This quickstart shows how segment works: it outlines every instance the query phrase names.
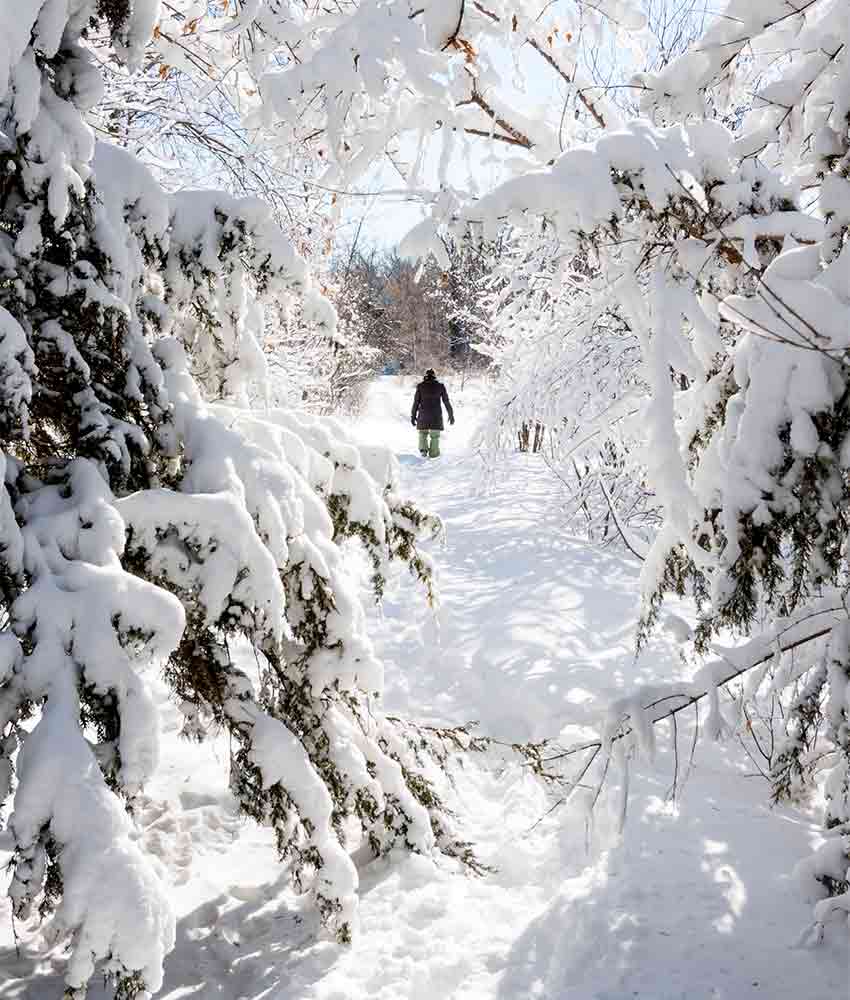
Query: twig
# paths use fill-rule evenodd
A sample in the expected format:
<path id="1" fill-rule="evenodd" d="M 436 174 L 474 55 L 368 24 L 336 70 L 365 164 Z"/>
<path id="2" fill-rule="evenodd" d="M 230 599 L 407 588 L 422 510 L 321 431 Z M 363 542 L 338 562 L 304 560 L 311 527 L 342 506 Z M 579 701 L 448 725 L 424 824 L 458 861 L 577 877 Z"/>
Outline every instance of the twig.
<path id="1" fill-rule="evenodd" d="M 699 705 L 694 702 L 694 733 L 688 760 L 688 765 L 682 784 L 684 788 L 690 776 L 694 763 L 699 735 Z"/>
<path id="2" fill-rule="evenodd" d="M 531 149 L 531 144 L 525 137 L 521 138 L 517 138 L 509 135 L 504 135 L 488 130 L 470 127 L 464 127 L 463 132 L 467 134 L 499 141 L 512 145 L 527 149 Z"/>
<path id="3" fill-rule="evenodd" d="M 16 957 L 19 961 L 21 957 L 20 942 L 15 919 L 14 909 L 10 907 L 10 918 L 12 934 Z"/>
<path id="4" fill-rule="evenodd" d="M 590 806 L 589 813 L 593 813 L 605 783 L 609 769 L 612 755 L 609 748 L 608 754 L 606 755 L 605 764 L 593 799 Z M 595 752 L 591 758 L 591 762 L 596 756 Z"/>
<path id="5" fill-rule="evenodd" d="M 445 51 L 448 47 L 454 47 L 457 41 L 463 20 L 465 11 L 465 0 L 460 0 L 458 17 L 456 25 L 453 31 L 445 43 L 441 48 L 441 51 Z"/>
<path id="6" fill-rule="evenodd" d="M 526 35 L 526 42 L 571 86 L 575 86 L 575 81 L 539 43 L 532 37 Z M 600 127 L 607 127 L 603 116 L 596 108 L 593 103 L 580 89 L 576 91 L 579 99 Z M 488 9 L 478 0 L 473 0 L 473 4 L 479 12 L 483 14 L 496 24 L 502 20 L 495 12 Z"/>
<path id="7" fill-rule="evenodd" d="M 645 562 L 645 555 L 637 551 L 622 524 L 611 497 L 600 474 L 597 477 L 598 484 L 607 504 L 615 526 L 623 542 L 628 550 L 641 562 Z"/>
<path id="8" fill-rule="evenodd" d="M 667 799 L 674 802 L 677 796 L 678 788 L 679 757 L 678 750 L 678 739 L 677 716 L 671 716 L 672 730 L 672 740 L 674 759 L 674 768 L 672 784 L 667 794 Z"/>
<path id="9" fill-rule="evenodd" d="M 571 86 L 575 85 L 574 79 L 560 67 L 556 60 L 548 53 L 542 47 L 535 39 L 528 37 L 526 42 Z M 605 128 L 607 123 L 592 101 L 587 97 L 582 89 L 576 89 L 576 93 L 579 99 L 600 127 Z"/>
<path id="10" fill-rule="evenodd" d="M 470 104 L 474 104 L 490 117 L 494 123 L 508 135 L 511 139 L 482 130 L 472 131 L 472 134 L 501 139 L 503 141 L 511 141 L 515 144 L 527 149 L 533 148 L 533 144 L 530 138 L 497 114 L 494 109 L 479 92 L 476 81 L 473 77 L 472 86 L 472 92 L 469 98 L 458 102 L 457 107 L 466 106 Z"/>

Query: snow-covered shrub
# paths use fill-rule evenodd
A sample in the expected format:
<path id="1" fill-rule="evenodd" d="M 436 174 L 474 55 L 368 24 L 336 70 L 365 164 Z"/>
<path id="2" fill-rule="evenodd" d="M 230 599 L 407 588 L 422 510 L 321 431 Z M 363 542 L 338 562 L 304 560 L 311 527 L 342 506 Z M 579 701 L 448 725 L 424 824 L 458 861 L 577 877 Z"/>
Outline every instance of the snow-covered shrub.
<path id="1" fill-rule="evenodd" d="M 343 542 L 356 535 L 370 551 L 377 593 L 389 559 L 402 559 L 429 589 L 431 569 L 416 543 L 440 526 L 397 495 L 396 469 L 386 453 L 360 451 L 334 421 L 245 407 L 263 383 L 264 304 L 297 295 L 306 320 L 322 332 L 334 317 L 262 203 L 202 191 L 168 196 L 131 154 L 95 142 L 83 114 L 100 96 L 100 75 L 80 42 L 88 26 L 99 21 L 112 29 L 118 54 L 132 65 L 154 25 L 158 4 L 149 0 L 28 0 L 0 11 L 0 424 L 4 433 L 0 495 L 0 805 L 12 804 L 6 820 L 13 847 L 10 893 L 16 917 L 50 914 L 50 934 L 68 944 L 67 996 L 81 996 L 96 969 L 113 978 L 122 997 L 157 991 L 176 930 L 165 887 L 133 835 L 133 799 L 158 768 L 158 720 L 146 677 L 159 667 L 183 709 L 186 733 L 200 739 L 213 724 L 232 735 L 231 786 L 245 812 L 273 828 L 280 854 L 340 939 L 348 939 L 356 924 L 357 873 L 349 853 L 359 839 L 381 855 L 398 843 L 414 851 L 467 852 L 452 836 L 441 804 L 398 728 L 381 713 L 382 670 L 367 636 L 361 596 Z"/>
<path id="2" fill-rule="evenodd" d="M 642 554 L 658 523 L 655 496 L 646 479 L 642 450 L 645 439 L 641 422 L 632 420 L 647 392 L 637 335 L 619 309 L 615 286 L 610 280 L 612 261 L 606 258 L 604 267 L 582 247 L 577 251 L 561 243 L 551 226 L 512 231 L 503 238 L 505 250 L 486 291 L 487 310 L 493 317 L 492 327 L 484 333 L 481 349 L 491 355 L 496 376 L 489 404 L 490 414 L 483 443 L 487 452 L 497 453 L 524 443 L 534 427 L 537 447 L 561 484 L 566 526 L 598 543 L 621 542 L 634 553 Z"/>
<path id="3" fill-rule="evenodd" d="M 305 324 L 302 305 L 299 301 L 275 312 L 264 347 L 269 372 L 268 397 L 274 405 L 298 406 L 312 413 L 324 415 L 356 415 L 362 406 L 367 386 L 380 368 L 380 352 L 366 342 L 358 304 L 334 275 L 326 273 L 320 277 L 323 294 L 334 309 L 336 324 L 325 336 L 316 337 L 315 330 Z"/>

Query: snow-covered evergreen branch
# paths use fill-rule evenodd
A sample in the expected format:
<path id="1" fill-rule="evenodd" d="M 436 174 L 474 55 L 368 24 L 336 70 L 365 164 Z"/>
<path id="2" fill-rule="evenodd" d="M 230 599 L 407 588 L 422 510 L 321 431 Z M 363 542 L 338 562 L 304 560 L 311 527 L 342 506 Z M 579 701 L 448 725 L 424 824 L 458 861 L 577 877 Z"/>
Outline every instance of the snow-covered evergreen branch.
<path id="1" fill-rule="evenodd" d="M 0 18 L 4 40 L 0 66 L 0 422 L 4 430 L 0 516 L 0 590 L 6 623 L 0 637 L 0 803 L 12 798 L 8 824 L 14 851 L 10 892 L 16 916 L 50 915 L 53 936 L 69 945 L 68 996 L 82 996 L 96 969 L 113 978 L 122 997 L 157 992 L 176 931 L 166 887 L 133 836 L 133 800 L 158 769 L 159 724 L 149 676 L 158 669 L 183 708 L 186 734 L 201 740 L 212 725 L 224 726 L 233 736 L 230 783 L 244 812 L 270 827 L 296 884 L 311 893 L 323 917 L 342 941 L 356 929 L 357 872 L 350 854 L 361 842 L 378 855 L 400 846 L 470 857 L 401 732 L 381 711 L 382 668 L 373 651 L 347 538 L 358 537 L 373 559 L 378 594 L 390 559 L 405 561 L 431 597 L 431 566 L 417 544 L 440 529 L 438 521 L 398 496 L 397 470 L 385 452 L 361 453 L 335 421 L 246 406 L 264 392 L 266 307 L 297 299 L 305 327 L 324 337 L 335 327 L 335 310 L 312 286 L 306 264 L 272 221 L 269 206 L 217 192 L 166 193 L 130 152 L 95 141 L 83 115 L 100 94 L 100 77 L 81 38 L 93 24 L 111 30 L 119 56 L 137 62 L 156 22 L 158 2 L 30 1 Z"/>

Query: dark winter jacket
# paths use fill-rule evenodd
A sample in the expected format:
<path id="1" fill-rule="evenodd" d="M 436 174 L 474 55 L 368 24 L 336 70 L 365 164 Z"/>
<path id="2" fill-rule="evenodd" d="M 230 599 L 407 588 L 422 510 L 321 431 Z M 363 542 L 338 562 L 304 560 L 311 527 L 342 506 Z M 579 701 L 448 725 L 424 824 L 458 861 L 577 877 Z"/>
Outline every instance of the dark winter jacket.
<path id="1" fill-rule="evenodd" d="M 427 377 L 417 386 L 410 418 L 420 430 L 444 430 L 441 402 L 445 406 L 450 422 L 454 424 L 454 416 L 445 385 L 433 377 Z"/>

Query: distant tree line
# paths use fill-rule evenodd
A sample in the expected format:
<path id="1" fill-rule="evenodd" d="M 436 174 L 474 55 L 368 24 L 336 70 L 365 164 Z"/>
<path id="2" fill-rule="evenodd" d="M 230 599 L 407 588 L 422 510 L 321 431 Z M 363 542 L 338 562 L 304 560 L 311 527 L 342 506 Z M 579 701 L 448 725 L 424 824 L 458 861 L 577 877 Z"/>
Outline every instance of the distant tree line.
<path id="1" fill-rule="evenodd" d="M 420 265 L 400 255 L 397 249 L 386 250 L 375 247 L 353 247 L 335 260 L 333 267 L 335 292 L 333 296 L 343 327 L 356 317 L 358 331 L 365 345 L 376 350 L 382 364 L 393 364 L 415 370 L 431 366 L 461 371 L 482 370 L 490 363 L 489 357 L 477 348 L 487 338 L 489 319 L 485 298 L 485 287 L 492 270 L 492 254 L 469 244 L 446 243 L 449 267 L 445 269 L 432 259 Z"/>

